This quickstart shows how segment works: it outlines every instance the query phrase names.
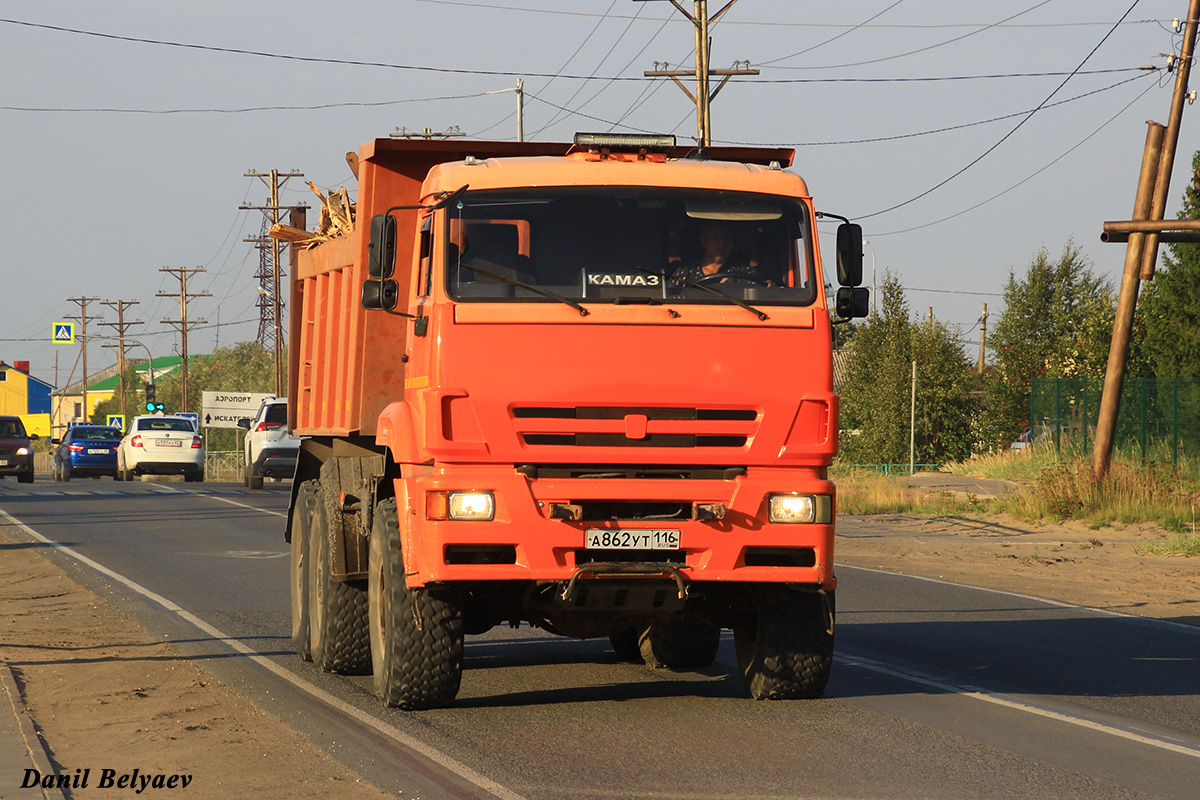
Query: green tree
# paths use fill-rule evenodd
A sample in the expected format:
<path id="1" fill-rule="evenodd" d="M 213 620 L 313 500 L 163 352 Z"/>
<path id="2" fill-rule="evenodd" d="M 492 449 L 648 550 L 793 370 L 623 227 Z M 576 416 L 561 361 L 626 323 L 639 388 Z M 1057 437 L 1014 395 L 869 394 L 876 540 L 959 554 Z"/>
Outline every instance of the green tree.
<path id="1" fill-rule="evenodd" d="M 1145 348 L 1154 376 L 1164 378 L 1200 376 L 1200 244 L 1171 244 L 1163 255 L 1163 263 L 1152 282 L 1144 284 L 1139 306 L 1145 316 Z M 1200 151 L 1193 156 L 1193 177 L 1185 192 L 1179 216 L 1184 219 L 1200 219 Z"/>
<path id="2" fill-rule="evenodd" d="M 917 361 L 915 456 L 917 463 L 937 463 L 969 457 L 972 447 L 972 419 L 975 411 L 969 362 L 956 337 L 944 324 L 919 324 L 913 321 L 899 281 L 888 272 L 881 287 L 881 312 L 857 327 L 850 348 L 850 357 L 840 391 L 842 431 L 841 448 L 843 459 L 854 463 L 908 463 L 913 361 Z"/>
<path id="3" fill-rule="evenodd" d="M 994 358 L 985 380 L 985 412 L 980 428 L 984 442 L 993 446 L 1005 446 L 1029 427 L 1030 382 L 1037 377 L 1102 377 L 1107 358 L 1113 315 L 1113 293 L 1106 279 L 1094 275 L 1091 264 L 1073 242 L 1067 242 L 1058 261 L 1053 261 L 1044 247 L 1035 256 L 1023 278 L 1019 279 L 1011 271 L 1004 293 L 1005 309 L 987 342 Z"/>

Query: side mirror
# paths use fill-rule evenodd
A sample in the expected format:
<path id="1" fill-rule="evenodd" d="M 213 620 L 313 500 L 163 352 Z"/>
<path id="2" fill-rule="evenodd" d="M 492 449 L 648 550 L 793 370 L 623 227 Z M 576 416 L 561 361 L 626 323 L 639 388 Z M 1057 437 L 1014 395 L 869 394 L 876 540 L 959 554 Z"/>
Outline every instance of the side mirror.
<path id="1" fill-rule="evenodd" d="M 842 223 L 837 230 L 837 243 L 836 247 L 838 280 L 840 285 L 854 288 L 862 283 L 863 254 L 863 244 L 862 229 L 860 225 L 853 223 Z"/>
<path id="2" fill-rule="evenodd" d="M 396 253 L 396 218 L 388 214 L 372 216 L 370 227 L 370 236 L 368 246 L 368 275 L 372 278 L 389 278 L 394 272 Z"/>
<path id="3" fill-rule="evenodd" d="M 249 430 L 250 429 L 252 420 L 249 418 L 243 418 L 238 419 L 236 423 L 238 428 Z"/>
<path id="4" fill-rule="evenodd" d="M 27 437 L 31 442 L 39 440 L 40 436 L 38 434 L 34 433 L 30 433 Z"/>
<path id="5" fill-rule="evenodd" d="M 363 282 L 360 302 L 363 309 L 372 310 L 385 310 L 390 311 L 394 309 L 398 303 L 399 297 L 399 283 L 394 280 L 388 279 L 386 280 L 368 280 Z"/>
<path id="6" fill-rule="evenodd" d="M 842 287 L 838 289 L 836 296 L 836 315 L 843 319 L 864 318 L 869 315 L 870 308 L 869 289 L 863 288 Z"/>

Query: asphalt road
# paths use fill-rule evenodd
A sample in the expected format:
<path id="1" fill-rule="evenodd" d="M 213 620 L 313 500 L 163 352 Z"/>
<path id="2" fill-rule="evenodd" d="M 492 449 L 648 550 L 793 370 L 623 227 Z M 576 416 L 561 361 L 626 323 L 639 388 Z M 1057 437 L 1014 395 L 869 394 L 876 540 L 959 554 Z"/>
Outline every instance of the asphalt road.
<path id="1" fill-rule="evenodd" d="M 743 698 L 728 632 L 715 666 L 696 672 L 659 672 L 616 660 L 606 640 L 567 641 L 524 626 L 468 638 L 462 692 L 453 708 L 413 713 L 384 709 L 369 692 L 369 680 L 320 674 L 288 651 L 287 551 L 281 535 L 288 483 L 252 492 L 233 484 L 117 483 L 105 479 L 64 484 L 0 482 L 0 509 L 62 548 L 48 549 L 84 582 L 103 591 L 152 630 L 166 634 L 208 670 L 308 734 L 338 759 L 385 790 L 401 785 L 425 800 L 444 797 L 569 798 L 1194 798 L 1200 785 L 1200 629 L 1102 613 L 1006 594 L 845 567 L 839 568 L 837 659 L 827 698 L 809 702 L 756 702 Z"/>

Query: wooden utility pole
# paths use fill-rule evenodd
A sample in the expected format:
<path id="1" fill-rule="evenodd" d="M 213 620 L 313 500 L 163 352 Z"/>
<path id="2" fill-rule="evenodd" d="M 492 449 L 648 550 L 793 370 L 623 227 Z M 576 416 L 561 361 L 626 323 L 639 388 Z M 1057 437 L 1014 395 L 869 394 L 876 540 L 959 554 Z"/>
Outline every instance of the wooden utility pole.
<path id="1" fill-rule="evenodd" d="M 282 359 L 282 312 L 283 306 L 280 291 L 282 270 L 281 263 L 281 244 L 279 240 L 271 238 L 272 269 L 270 287 L 259 286 L 260 293 L 266 292 L 265 296 L 268 302 L 260 305 L 260 309 L 265 312 L 269 308 L 271 313 L 275 371 L 275 396 L 283 397 L 283 388 L 286 384 Z M 254 209 L 263 211 L 272 225 L 281 223 L 284 207 L 280 207 L 279 194 L 284 183 L 290 178 L 304 176 L 299 172 L 281 173 L 273 168 L 268 174 L 252 171 L 245 173 L 245 177 L 257 177 L 265 183 L 270 191 L 270 206 L 241 206 L 240 209 Z"/>
<path id="2" fill-rule="evenodd" d="M 126 376 L 125 337 L 126 330 L 129 326 L 143 324 L 141 321 L 124 322 L 124 310 L 126 305 L 138 305 L 137 301 L 103 301 L 102 304 L 115 309 L 117 314 L 117 323 L 106 322 L 101 324 L 116 329 L 118 336 L 118 345 L 105 345 L 105 347 L 117 349 L 118 357 L 118 367 L 120 379 L 121 407 L 122 418 L 128 423 L 126 388 Z"/>
<path id="3" fill-rule="evenodd" d="M 1200 14 L 1200 0 L 1190 0 L 1168 125 L 1149 122 L 1132 221 L 1124 223 L 1105 223 L 1105 241 L 1127 236 L 1127 252 L 1105 376 L 1091 466 L 1094 479 L 1099 480 L 1107 475 L 1110 467 L 1120 401 L 1127 364 L 1130 337 L 1141 279 L 1152 279 L 1159 240 L 1163 231 L 1196 230 L 1180 221 L 1165 223 L 1163 218 L 1189 80 Z M 1181 234 L 1172 234 L 1170 240 L 1181 241 Z"/>
<path id="4" fill-rule="evenodd" d="M 100 298 L 90 297 L 81 297 L 77 298 L 69 298 L 68 301 L 78 304 L 80 308 L 79 316 L 68 316 L 67 319 L 76 320 L 80 322 L 80 332 L 79 337 L 81 349 L 82 361 L 82 417 L 85 423 L 90 421 L 88 409 L 88 390 L 87 341 L 87 322 L 89 318 L 87 312 L 87 305 L 92 302 L 98 302 Z"/>
<path id="5" fill-rule="evenodd" d="M 677 0 L 668 0 L 695 26 L 695 68 L 691 71 L 666 69 L 670 64 L 655 62 L 655 70 L 643 72 L 646 77 L 669 77 L 697 106 L 697 143 L 704 147 L 711 146 L 711 126 L 710 107 L 712 101 L 734 75 L 758 75 L 760 71 L 749 67 L 749 62 L 734 62 L 733 69 L 710 69 L 711 41 L 709 34 L 709 25 L 717 20 L 738 0 L 730 0 L 718 11 L 710 17 L 707 8 L 707 0 L 695 0 L 693 13 L 688 11 Z M 694 94 L 679 78 L 694 76 L 695 86 Z M 723 77 L 716 89 L 710 89 L 710 77 L 715 75 Z M 641 3 L 647 0 L 634 0 Z"/>
<path id="6" fill-rule="evenodd" d="M 188 320 L 188 300 L 200 297 L 210 297 L 210 293 L 189 293 L 187 285 L 189 274 L 207 272 L 202 268 L 177 268 L 163 267 L 158 271 L 173 274 L 179 280 L 180 288 L 178 295 L 162 292 L 156 293 L 157 297 L 177 298 L 180 308 L 180 318 L 176 320 L 162 320 L 162 324 L 169 324 L 180 333 L 181 343 L 181 412 L 188 412 L 188 332 L 195 326 L 206 323 L 206 320 Z"/>
<path id="7" fill-rule="evenodd" d="M 982 306 L 980 334 L 981 338 L 979 351 L 978 364 L 978 373 L 982 374 L 984 370 L 985 360 L 986 333 L 987 329 L 988 308 L 986 302 Z"/>

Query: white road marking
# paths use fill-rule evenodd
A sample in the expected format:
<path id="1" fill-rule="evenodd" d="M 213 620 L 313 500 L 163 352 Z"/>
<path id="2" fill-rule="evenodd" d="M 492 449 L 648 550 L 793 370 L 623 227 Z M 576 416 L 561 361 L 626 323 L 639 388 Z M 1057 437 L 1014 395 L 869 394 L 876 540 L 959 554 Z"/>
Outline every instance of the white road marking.
<path id="1" fill-rule="evenodd" d="M 1009 696 L 975 687 L 954 684 L 936 677 L 893 668 L 882 662 L 862 657 L 835 655 L 835 661 L 949 693 L 1049 719 L 1195 758 L 1200 758 L 1200 749 L 1177 742 L 1167 738 L 1108 725 L 1080 716 L 1060 712 Z"/>
<path id="2" fill-rule="evenodd" d="M 1018 599 L 1066 609 L 1083 610 L 1101 615 L 1141 622 L 1154 627 L 1165 627 L 1177 632 L 1184 632 L 1194 635 L 1200 635 L 1200 626 L 1140 616 L 1111 610 L 1079 605 L 1051 599 L 1008 591 L 959 583 L 933 578 L 864 567 L 845 565 L 840 565 L 836 568 L 908 579 L 915 581 L 964 589 Z"/>
<path id="3" fill-rule="evenodd" d="M 0 509 L 0 517 L 35 540 L 52 547 L 159 605 L 262 667 L 323 703 L 368 726 L 491 794 L 504 800 L 528 800 L 524 796 L 512 791 L 435 748 L 377 719 L 300 678 L 251 648 L 166 598 L 64 545 L 49 539 Z"/>

